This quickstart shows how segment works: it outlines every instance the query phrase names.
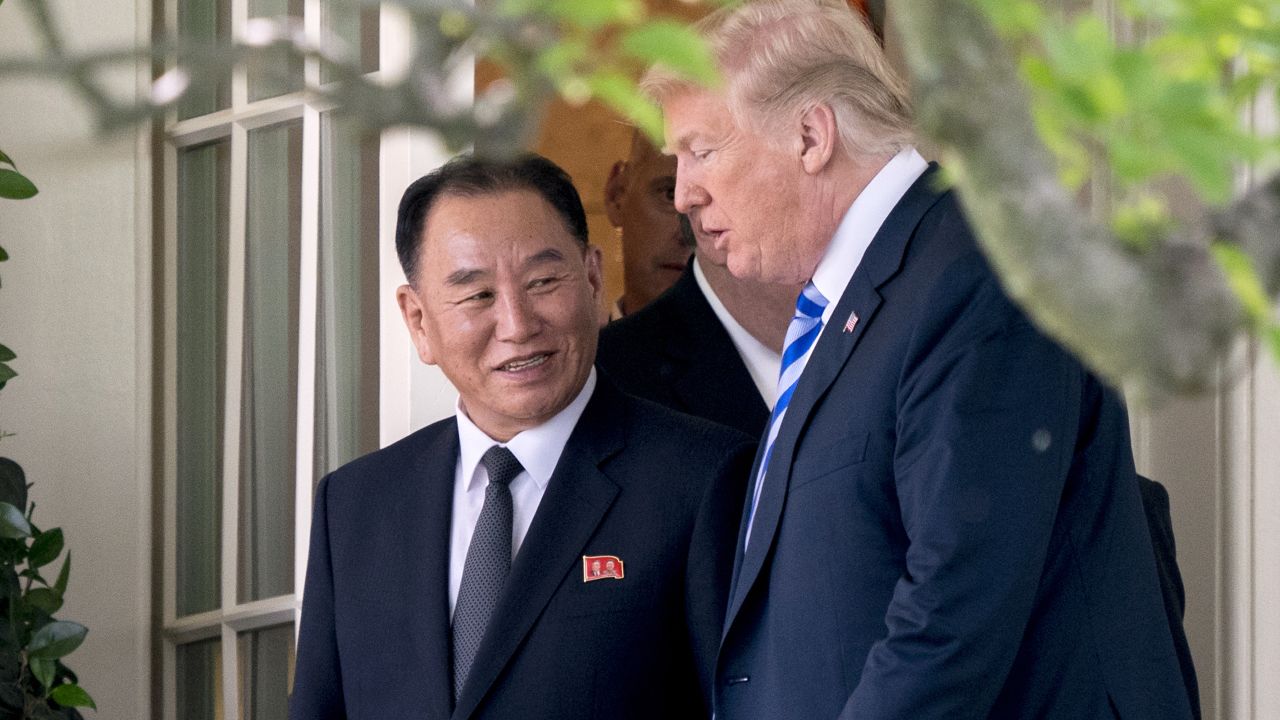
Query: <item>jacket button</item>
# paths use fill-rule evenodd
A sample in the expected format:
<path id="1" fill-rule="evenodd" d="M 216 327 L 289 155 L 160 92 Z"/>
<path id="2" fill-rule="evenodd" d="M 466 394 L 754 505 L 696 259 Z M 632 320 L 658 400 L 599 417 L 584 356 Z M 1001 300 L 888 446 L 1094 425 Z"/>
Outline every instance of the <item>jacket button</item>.
<path id="1" fill-rule="evenodd" d="M 725 683 L 728 687 L 729 686 L 740 684 L 748 683 L 750 679 L 749 676 L 735 676 L 726 678 Z"/>

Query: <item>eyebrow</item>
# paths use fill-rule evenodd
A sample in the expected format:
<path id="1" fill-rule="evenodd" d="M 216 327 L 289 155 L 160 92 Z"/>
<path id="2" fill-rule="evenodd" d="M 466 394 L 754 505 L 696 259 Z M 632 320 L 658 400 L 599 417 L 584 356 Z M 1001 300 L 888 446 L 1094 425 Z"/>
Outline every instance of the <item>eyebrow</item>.
<path id="1" fill-rule="evenodd" d="M 445 283 L 450 286 L 467 285 L 489 274 L 487 270 L 476 268 L 462 268 L 450 273 L 445 279 Z M 544 264 L 560 262 L 564 260 L 563 254 L 555 248 L 548 248 L 530 257 L 524 264 L 526 268 Z"/>

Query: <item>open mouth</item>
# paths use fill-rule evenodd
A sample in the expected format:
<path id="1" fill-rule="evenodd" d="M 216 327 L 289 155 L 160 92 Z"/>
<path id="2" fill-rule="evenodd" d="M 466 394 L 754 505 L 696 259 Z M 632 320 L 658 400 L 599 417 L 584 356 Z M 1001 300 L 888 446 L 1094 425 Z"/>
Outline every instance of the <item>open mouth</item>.
<path id="1" fill-rule="evenodd" d="M 503 365 L 499 366 L 499 370 L 506 372 L 517 372 L 529 370 L 539 366 L 546 362 L 550 355 L 549 353 L 542 353 L 525 358 L 513 360 Z"/>

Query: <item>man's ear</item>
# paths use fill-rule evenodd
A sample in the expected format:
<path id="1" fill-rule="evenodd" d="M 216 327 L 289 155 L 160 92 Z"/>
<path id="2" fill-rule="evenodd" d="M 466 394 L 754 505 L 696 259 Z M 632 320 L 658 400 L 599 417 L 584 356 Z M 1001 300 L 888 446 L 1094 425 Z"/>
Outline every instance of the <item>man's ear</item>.
<path id="1" fill-rule="evenodd" d="M 621 207 L 626 192 L 628 164 L 626 160 L 617 160 L 611 169 L 604 188 L 604 202 L 606 213 L 610 223 L 614 227 L 620 227 L 622 223 L 622 214 Z"/>
<path id="2" fill-rule="evenodd" d="M 811 175 L 816 175 L 828 165 L 834 154 L 839 141 L 838 129 L 835 116 L 830 106 L 824 103 L 819 103 L 812 106 L 800 116 L 800 159 L 805 172 Z"/>
<path id="3" fill-rule="evenodd" d="M 400 285 L 396 292 L 396 298 L 411 339 L 422 362 L 429 365 L 436 365 L 425 326 L 426 317 L 423 303 L 416 290 L 410 284 Z"/>
<path id="4" fill-rule="evenodd" d="M 598 303 L 603 293 L 604 285 L 602 267 L 602 251 L 598 246 L 590 245 L 586 249 L 584 257 L 588 281 L 592 289 L 592 297 Z"/>

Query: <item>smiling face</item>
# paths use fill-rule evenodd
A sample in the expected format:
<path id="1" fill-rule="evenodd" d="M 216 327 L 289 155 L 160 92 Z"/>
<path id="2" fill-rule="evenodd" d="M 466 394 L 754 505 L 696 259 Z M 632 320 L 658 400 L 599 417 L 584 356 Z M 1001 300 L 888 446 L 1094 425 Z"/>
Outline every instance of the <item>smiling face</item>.
<path id="1" fill-rule="evenodd" d="M 799 125 L 790 136 L 784 131 L 772 141 L 757 131 L 737 124 L 723 95 L 691 88 L 663 99 L 667 144 L 677 157 L 676 209 L 689 215 L 702 248 L 716 258 L 723 258 L 735 277 L 775 283 L 799 284 L 809 279 L 830 238 L 817 199 L 813 172 L 805 172 L 805 154 L 813 151 Z"/>
<path id="2" fill-rule="evenodd" d="M 644 137 L 633 138 L 630 159 L 616 163 L 605 186 L 605 208 L 612 225 L 621 230 L 625 290 L 623 300 L 628 314 L 642 308 L 675 283 L 687 264 L 692 248 L 682 229 L 680 218 L 673 203 L 676 180 L 676 161 L 674 157 L 661 155 Z"/>
<path id="3" fill-rule="evenodd" d="M 401 310 L 422 361 L 439 367 L 458 390 L 467 417 L 494 439 L 504 442 L 521 431 L 541 425 L 573 401 L 585 383 L 595 357 L 597 331 L 596 312 L 602 287 L 599 250 L 584 247 L 571 235 L 554 209 L 534 191 L 517 190 L 472 197 L 443 194 L 426 216 L 419 245 L 416 278 L 396 292 Z"/>

